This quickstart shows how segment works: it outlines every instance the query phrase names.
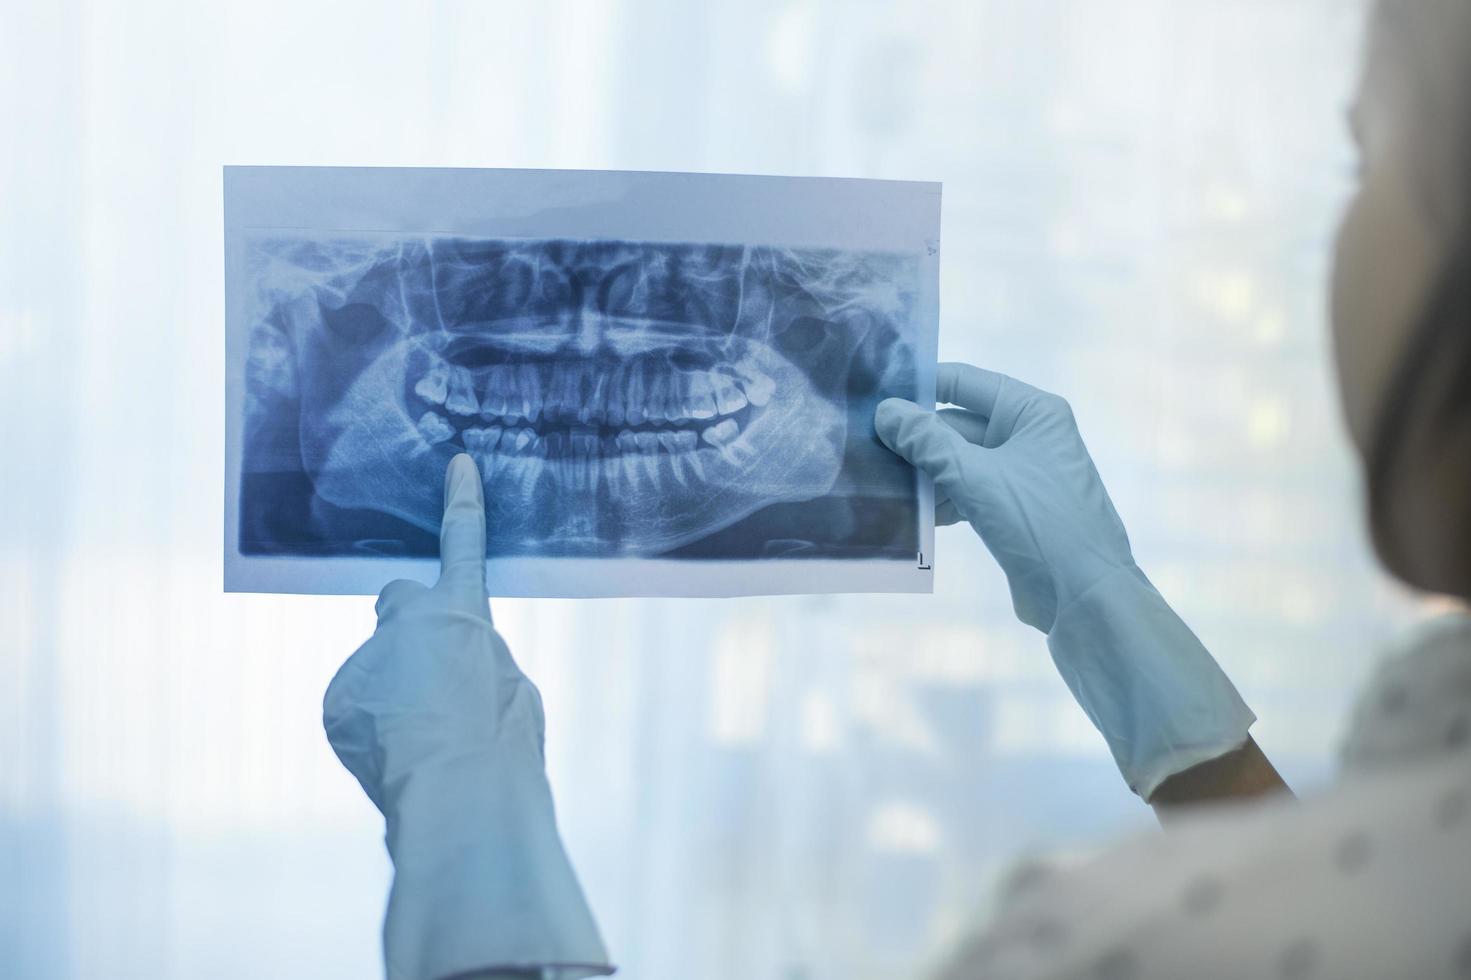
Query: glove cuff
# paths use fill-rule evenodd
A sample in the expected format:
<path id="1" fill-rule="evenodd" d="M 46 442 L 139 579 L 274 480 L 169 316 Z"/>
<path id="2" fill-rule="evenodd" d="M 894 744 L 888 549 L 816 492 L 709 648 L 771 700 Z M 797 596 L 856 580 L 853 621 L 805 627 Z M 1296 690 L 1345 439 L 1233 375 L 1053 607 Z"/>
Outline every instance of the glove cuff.
<path id="1" fill-rule="evenodd" d="M 1060 610 L 1047 641 L 1057 668 L 1080 705 L 1104 737 L 1125 780 L 1133 791 L 1147 800 L 1166 778 L 1242 746 L 1255 717 L 1219 665 L 1136 565 L 1114 571 Z"/>
<path id="2" fill-rule="evenodd" d="M 565 980 L 613 973 L 604 945 L 557 830 L 550 787 L 540 766 L 528 763 L 532 754 L 473 753 L 416 766 L 394 789 L 386 840 L 395 870 L 384 927 L 385 960 L 390 978 L 436 978 L 496 970 L 536 972 L 540 976 Z"/>

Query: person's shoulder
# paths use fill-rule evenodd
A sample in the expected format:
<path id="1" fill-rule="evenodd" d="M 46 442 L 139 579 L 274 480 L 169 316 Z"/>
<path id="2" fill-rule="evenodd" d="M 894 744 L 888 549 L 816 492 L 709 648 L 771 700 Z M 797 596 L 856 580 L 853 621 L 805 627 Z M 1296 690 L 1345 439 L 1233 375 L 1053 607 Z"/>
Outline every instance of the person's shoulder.
<path id="1" fill-rule="evenodd" d="M 1342 752 L 1346 772 L 1379 771 L 1471 748 L 1471 615 L 1458 611 L 1433 618 L 1410 631 L 1381 663 L 1355 705 Z"/>
<path id="2" fill-rule="evenodd" d="M 974 935 L 936 976 L 947 980 L 981 977 L 1114 977 L 1123 978 L 1329 976 L 1339 977 L 1440 976 L 1471 967 L 1471 923 L 1463 913 L 1471 904 L 1471 755 L 1455 754 L 1385 772 L 1352 775 L 1327 793 L 1305 800 L 1282 799 L 1207 808 L 1162 831 L 1140 835 L 1067 870 L 1038 865 L 1014 880 L 991 927 Z"/>

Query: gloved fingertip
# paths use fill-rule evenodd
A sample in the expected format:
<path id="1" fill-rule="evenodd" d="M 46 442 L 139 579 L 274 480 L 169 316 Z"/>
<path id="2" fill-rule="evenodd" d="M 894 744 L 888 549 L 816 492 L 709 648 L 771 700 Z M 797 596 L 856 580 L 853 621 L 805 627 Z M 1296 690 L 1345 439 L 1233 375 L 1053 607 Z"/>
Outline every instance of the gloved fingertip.
<path id="1" fill-rule="evenodd" d="M 923 410 L 914 402 L 892 397 L 879 404 L 875 417 L 875 430 L 881 441 L 886 447 L 912 464 L 916 464 L 912 434 L 916 431 L 924 431 L 935 418 L 934 413 Z"/>
<path id="2" fill-rule="evenodd" d="M 446 470 L 444 503 L 447 510 L 452 501 L 471 493 L 477 501 L 484 492 L 475 460 L 468 453 L 460 453 L 452 458 Z"/>
<path id="3" fill-rule="evenodd" d="M 918 409 L 917 405 L 912 401 L 896 397 L 889 397 L 879 403 L 875 412 L 875 419 L 908 409 Z"/>
<path id="4" fill-rule="evenodd" d="M 885 399 L 876 407 L 874 419 L 875 430 L 881 440 L 890 450 L 894 449 L 894 437 L 901 422 L 909 413 L 921 411 L 914 402 L 895 397 Z"/>
<path id="5" fill-rule="evenodd" d="M 466 594 L 472 598 L 484 598 L 484 566 L 487 545 L 483 487 L 478 469 L 470 456 L 462 453 L 455 456 L 447 467 L 445 482 L 445 509 L 440 531 L 441 582 L 454 587 L 464 585 Z"/>

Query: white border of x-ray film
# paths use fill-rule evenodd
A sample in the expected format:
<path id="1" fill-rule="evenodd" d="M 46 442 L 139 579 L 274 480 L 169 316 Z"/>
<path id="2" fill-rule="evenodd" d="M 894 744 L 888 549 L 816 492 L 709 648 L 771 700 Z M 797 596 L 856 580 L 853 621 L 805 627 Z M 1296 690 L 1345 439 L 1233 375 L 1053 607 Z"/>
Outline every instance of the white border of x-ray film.
<path id="1" fill-rule="evenodd" d="M 919 402 L 930 407 L 934 401 L 938 322 L 938 284 L 941 187 L 939 183 L 647 172 L 407 168 L 225 167 L 224 172 L 224 239 L 226 298 L 226 420 L 224 580 L 225 591 L 373 595 L 394 578 L 434 582 L 437 560 L 359 557 L 265 557 L 240 555 L 238 544 L 245 363 L 251 326 L 246 315 L 244 245 L 248 232 L 270 229 L 323 232 L 432 233 L 498 238 L 602 238 L 677 242 L 700 241 L 908 252 L 920 259 L 920 287 L 914 336 Z M 912 559 L 811 559 L 685 560 L 519 557 L 488 560 L 487 584 L 492 597 L 715 596 L 836 592 L 930 592 L 933 586 L 933 485 L 919 479 L 920 552 Z"/>

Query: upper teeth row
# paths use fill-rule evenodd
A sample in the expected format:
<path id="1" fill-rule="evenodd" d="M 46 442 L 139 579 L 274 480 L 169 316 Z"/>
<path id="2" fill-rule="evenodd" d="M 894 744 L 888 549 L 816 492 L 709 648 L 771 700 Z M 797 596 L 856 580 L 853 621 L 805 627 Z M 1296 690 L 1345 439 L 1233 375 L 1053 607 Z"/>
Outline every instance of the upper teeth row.
<path id="1" fill-rule="evenodd" d="M 648 371 L 640 361 L 623 365 L 611 372 L 598 372 L 575 365 L 558 365 L 548 368 L 530 364 L 496 366 L 485 371 L 479 384 L 471 369 L 437 360 L 414 386 L 415 394 L 434 405 L 441 405 L 450 414 L 515 424 L 520 421 L 582 422 L 613 426 L 697 422 L 734 414 L 750 404 L 762 408 L 774 394 L 775 385 L 767 375 L 752 367 L 740 371 L 737 377 L 714 371 Z"/>

